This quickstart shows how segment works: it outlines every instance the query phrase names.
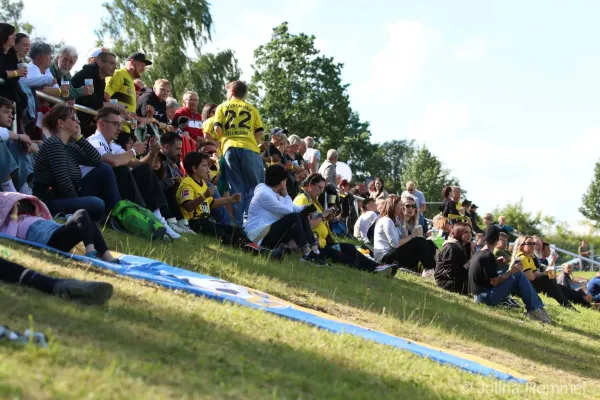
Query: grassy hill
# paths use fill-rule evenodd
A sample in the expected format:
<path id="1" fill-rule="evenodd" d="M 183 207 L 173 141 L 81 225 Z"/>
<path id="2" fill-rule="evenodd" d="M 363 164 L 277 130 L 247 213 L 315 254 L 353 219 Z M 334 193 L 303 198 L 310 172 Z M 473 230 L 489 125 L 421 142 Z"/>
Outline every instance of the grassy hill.
<path id="1" fill-rule="evenodd" d="M 219 246 L 214 240 L 190 236 L 172 244 L 152 243 L 108 231 L 107 240 L 114 250 L 148 257 L 262 290 L 291 302 L 391 334 L 489 359 L 535 378 L 539 386 L 511 385 L 446 367 L 397 349 L 347 335 L 337 335 L 258 311 L 167 290 L 135 280 L 117 277 L 84 264 L 0 239 L 0 251 L 10 259 L 54 275 L 111 282 L 115 287 L 115 295 L 106 307 L 84 307 L 11 285 L 0 285 L 0 323 L 21 331 L 31 326 L 48 334 L 52 340 L 48 349 L 0 344 L 0 398 L 96 398 L 100 399 L 235 398 L 261 399 L 270 398 L 382 399 L 421 398 L 596 398 L 600 388 L 599 312 L 582 309 L 579 314 L 561 309 L 552 299 L 542 298 L 555 323 L 549 327 L 524 319 L 523 312 L 476 306 L 471 299 L 441 291 L 433 283 L 402 274 L 392 281 L 339 266 L 320 268 L 288 258 L 279 264 Z"/>

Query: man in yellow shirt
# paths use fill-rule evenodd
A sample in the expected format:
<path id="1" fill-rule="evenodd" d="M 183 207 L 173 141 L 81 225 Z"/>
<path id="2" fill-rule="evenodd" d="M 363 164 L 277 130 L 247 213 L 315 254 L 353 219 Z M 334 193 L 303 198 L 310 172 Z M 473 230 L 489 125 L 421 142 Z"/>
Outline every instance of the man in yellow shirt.
<path id="1" fill-rule="evenodd" d="M 241 193 L 242 201 L 233 205 L 233 213 L 236 224 L 241 228 L 256 186 L 264 181 L 264 166 L 258 145 L 261 141 L 264 130 L 263 124 L 257 109 L 243 100 L 247 92 L 247 85 L 241 81 L 234 81 L 227 85 L 227 101 L 217 107 L 214 118 L 214 133 L 205 132 L 205 137 L 210 140 L 214 138 L 222 143 L 222 149 L 224 160 L 224 171 L 227 178 L 230 193 Z"/>
<path id="2" fill-rule="evenodd" d="M 329 259 L 335 263 L 343 264 L 349 267 L 389 276 L 396 273 L 398 265 L 380 265 L 374 261 L 366 257 L 356 249 L 354 245 L 346 243 L 336 243 L 333 238 L 327 222 L 338 210 L 334 207 L 324 210 L 317 198 L 324 192 L 326 185 L 325 178 L 320 174 L 316 173 L 310 175 L 304 182 L 302 191 L 296 197 L 293 202 L 296 206 L 307 206 L 314 205 L 317 211 L 309 217 L 309 222 L 313 231 L 317 237 L 319 247 L 319 251 L 325 258 Z"/>
<path id="3" fill-rule="evenodd" d="M 124 105 L 127 112 L 126 119 L 129 120 L 136 119 L 136 92 L 134 82 L 135 79 L 139 79 L 144 72 L 147 66 L 152 65 L 152 62 L 146 59 L 146 57 L 143 53 L 135 52 L 127 58 L 126 68 L 116 70 L 112 76 L 106 78 L 105 95 L 105 101 L 117 100 L 119 104 Z M 130 134 L 130 127 L 127 125 L 123 125 L 122 130 Z"/>

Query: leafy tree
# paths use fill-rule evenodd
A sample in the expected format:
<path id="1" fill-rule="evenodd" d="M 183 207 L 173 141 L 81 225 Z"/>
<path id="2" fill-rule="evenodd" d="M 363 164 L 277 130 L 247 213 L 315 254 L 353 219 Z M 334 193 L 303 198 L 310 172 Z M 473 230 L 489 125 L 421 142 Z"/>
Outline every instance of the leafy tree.
<path id="1" fill-rule="evenodd" d="M 386 189 L 390 193 L 400 193 L 404 190 L 403 183 L 403 177 L 408 161 L 412 156 L 415 150 L 414 140 L 397 140 L 387 141 L 377 145 L 377 149 L 370 158 L 368 162 L 368 169 L 373 177 L 380 177 L 384 182 Z"/>
<path id="2" fill-rule="evenodd" d="M 515 228 L 524 234 L 531 235 L 541 235 L 544 227 L 553 225 L 555 221 L 553 217 L 543 215 L 542 211 L 538 211 L 536 214 L 524 210 L 523 205 L 523 199 L 513 204 L 509 204 L 502 208 L 494 210 L 494 215 L 497 221 L 499 216 L 505 216 L 507 224 Z"/>
<path id="3" fill-rule="evenodd" d="M 22 21 L 22 13 L 24 5 L 22 0 L 15 1 L 9 0 L 0 0 L 0 20 L 15 26 L 17 32 L 23 32 L 29 35 L 33 32 L 33 27 L 30 23 Z"/>
<path id="4" fill-rule="evenodd" d="M 226 50 L 215 54 L 204 54 L 197 60 L 190 61 L 186 66 L 182 74 L 177 77 L 174 82 L 177 92 L 183 94 L 184 91 L 189 90 L 196 91 L 202 101 L 219 104 L 225 100 L 226 93 L 225 84 L 239 78 L 241 71 L 238 66 L 237 60 L 231 50 Z"/>
<path id="5" fill-rule="evenodd" d="M 321 54 L 315 47 L 315 37 L 302 33 L 295 35 L 289 33 L 287 21 L 273 29 L 272 37 L 270 42 L 257 48 L 254 53 L 253 74 L 249 99 L 259 108 L 266 125 L 270 127 L 281 126 L 302 137 L 312 136 L 317 140 L 322 150 L 341 147 L 357 140 L 364 144 L 364 138 L 370 136 L 364 124 L 360 123 L 357 116 L 352 117 L 346 85 L 341 83 L 341 70 L 343 65 Z M 349 128 L 356 137 L 348 139 Z M 348 147 L 344 152 L 349 155 L 351 151 Z"/>
<path id="6" fill-rule="evenodd" d="M 347 133 L 342 140 L 343 141 L 331 145 L 338 150 L 340 159 L 348 163 L 353 171 L 353 176 L 359 179 L 364 178 L 371 175 L 370 170 L 370 163 L 378 149 L 378 145 L 370 142 L 371 133 L 369 129 L 369 122 L 360 121 L 359 114 L 353 111 L 350 116 L 346 130 Z M 327 148 L 323 146 L 325 153 Z"/>
<path id="7" fill-rule="evenodd" d="M 406 163 L 402 177 L 403 182 L 414 181 L 418 189 L 423 192 L 425 197 L 428 202 L 437 202 L 441 201 L 441 193 L 443 188 L 448 185 L 459 186 L 459 181 L 455 178 L 449 176 L 449 171 L 443 167 L 441 161 L 424 146 L 415 150 L 415 151 Z M 425 214 L 428 216 L 432 216 L 438 213 L 438 207 L 436 205 L 429 208 Z"/>
<path id="8" fill-rule="evenodd" d="M 594 170 L 594 176 L 591 183 L 583 197 L 582 206 L 578 209 L 585 217 L 595 222 L 596 226 L 600 228 L 600 162 L 596 162 Z"/>
<path id="9" fill-rule="evenodd" d="M 148 84 L 159 78 L 165 78 L 174 83 L 173 95 L 180 95 L 184 87 L 201 86 L 195 79 L 201 81 L 212 77 L 188 74 L 186 70 L 192 67 L 188 65 L 190 60 L 187 55 L 188 44 L 199 54 L 203 44 L 210 40 L 213 23 L 208 0 L 113 0 L 103 5 L 110 16 L 103 20 L 100 30 L 96 32 L 99 39 L 107 37 L 114 43 L 112 49 L 122 60 L 135 51 L 142 51 L 153 61 L 153 65 L 143 77 Z M 195 77 L 193 81 L 185 81 L 182 76 Z M 217 61 L 223 59 L 216 57 Z"/>

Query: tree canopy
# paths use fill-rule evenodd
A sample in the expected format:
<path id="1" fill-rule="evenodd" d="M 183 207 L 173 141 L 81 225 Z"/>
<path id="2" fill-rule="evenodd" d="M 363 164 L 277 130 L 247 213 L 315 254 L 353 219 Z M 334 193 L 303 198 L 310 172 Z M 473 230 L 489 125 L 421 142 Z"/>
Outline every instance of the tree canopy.
<path id="1" fill-rule="evenodd" d="M 583 196 L 582 205 L 579 209 L 582 215 L 591 220 L 600 228 L 600 161 L 595 164 L 593 180 L 592 181 L 586 192 Z"/>

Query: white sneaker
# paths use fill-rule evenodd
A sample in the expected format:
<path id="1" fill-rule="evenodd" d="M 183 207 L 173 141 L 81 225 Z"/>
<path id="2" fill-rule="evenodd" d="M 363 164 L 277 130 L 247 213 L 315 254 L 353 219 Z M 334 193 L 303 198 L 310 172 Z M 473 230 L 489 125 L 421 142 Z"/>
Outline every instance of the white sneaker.
<path id="1" fill-rule="evenodd" d="M 179 234 L 181 234 L 185 233 L 177 224 L 177 223 L 176 219 L 172 218 L 165 221 L 167 222 L 167 223 L 170 228 L 174 231 Z"/>
<path id="2" fill-rule="evenodd" d="M 181 236 L 172 229 L 164 218 L 165 217 L 161 217 L 161 221 L 167 231 L 167 234 L 173 239 L 179 239 Z"/>
<path id="3" fill-rule="evenodd" d="M 391 278 L 393 276 L 395 264 L 384 264 L 386 265 L 381 265 L 377 266 L 374 272 L 375 274 L 383 276 L 387 278 Z"/>
<path id="4" fill-rule="evenodd" d="M 183 233 L 194 235 L 197 235 L 197 233 L 192 230 L 189 226 L 188 222 L 186 219 L 182 219 L 182 220 L 177 221 L 177 225 L 182 232 Z"/>

